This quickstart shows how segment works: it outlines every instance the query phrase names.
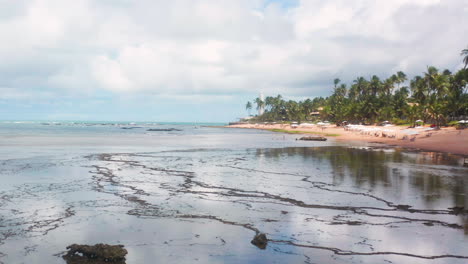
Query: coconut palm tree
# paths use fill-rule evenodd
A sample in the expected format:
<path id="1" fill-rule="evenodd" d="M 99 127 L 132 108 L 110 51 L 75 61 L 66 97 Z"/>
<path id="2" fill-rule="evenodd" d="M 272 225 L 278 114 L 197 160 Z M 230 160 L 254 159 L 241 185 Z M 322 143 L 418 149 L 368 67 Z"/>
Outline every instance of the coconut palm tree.
<path id="1" fill-rule="evenodd" d="M 428 88 L 424 80 L 421 76 L 416 76 L 411 80 L 410 85 L 412 93 L 413 98 L 415 99 L 418 104 L 423 105 L 425 104 L 427 95 L 428 93 Z"/>
<path id="2" fill-rule="evenodd" d="M 431 104 L 430 104 L 427 109 L 426 112 L 429 118 L 435 121 L 436 126 L 439 127 L 441 123 L 445 121 L 444 119 L 443 110 L 444 106 L 441 104 L 436 102 Z"/>
<path id="3" fill-rule="evenodd" d="M 408 89 L 406 87 L 402 87 L 402 88 L 397 90 L 392 98 L 392 104 L 393 112 L 397 118 L 403 118 L 408 111 L 409 106 L 407 102 L 408 97 L 409 93 Z"/>
<path id="4" fill-rule="evenodd" d="M 249 101 L 248 101 L 245 107 L 248 112 L 249 116 L 252 114 L 250 112 L 252 108 L 252 103 Z"/>
<path id="5" fill-rule="evenodd" d="M 406 74 L 401 71 L 398 71 L 397 73 L 398 85 L 399 85 L 407 80 L 407 78 Z"/>
<path id="6" fill-rule="evenodd" d="M 420 114 L 420 108 L 417 104 L 411 105 L 413 106 L 408 107 L 407 111 L 407 115 L 411 124 L 412 127 L 415 127 L 416 122 L 417 118 Z"/>
<path id="7" fill-rule="evenodd" d="M 468 65 L 468 48 L 462 50 L 460 55 L 463 56 L 464 56 L 463 61 L 465 64 L 464 69 L 466 69 Z"/>
<path id="8" fill-rule="evenodd" d="M 258 110 L 264 107 L 265 107 L 265 102 L 259 98 L 257 97 L 254 102 L 256 105 L 256 109 Z"/>
<path id="9" fill-rule="evenodd" d="M 264 104 L 266 112 L 267 111 L 271 111 L 274 106 L 274 97 L 268 96 L 265 99 Z"/>
<path id="10" fill-rule="evenodd" d="M 309 99 L 304 100 L 301 106 L 305 116 L 306 121 L 310 116 L 310 115 L 313 110 L 313 104 L 312 100 L 308 98 Z"/>
<path id="11" fill-rule="evenodd" d="M 337 87 L 337 85 L 342 81 L 338 78 L 335 78 L 334 80 L 334 84 L 335 90 Z"/>
<path id="12" fill-rule="evenodd" d="M 375 97 L 380 90 L 381 88 L 381 83 L 379 77 L 378 78 L 375 74 L 371 79 L 370 82 L 370 91 L 372 96 Z"/>
<path id="13" fill-rule="evenodd" d="M 368 90 L 367 88 L 368 84 L 367 80 L 363 77 L 358 77 L 357 79 L 353 81 L 356 86 L 356 90 L 358 95 L 363 95 L 367 94 Z"/>
<path id="14" fill-rule="evenodd" d="M 392 94 L 394 87 L 394 83 L 398 81 L 397 80 L 396 75 L 393 75 L 393 76 L 389 78 L 384 81 L 383 81 L 382 85 L 382 89 L 385 94 L 385 95 L 390 96 Z"/>
<path id="15" fill-rule="evenodd" d="M 283 118 L 285 114 L 284 107 L 284 100 L 283 100 L 281 95 L 277 95 L 276 97 L 273 97 L 272 102 L 272 108 L 271 110 L 275 119 L 278 120 Z"/>
<path id="16" fill-rule="evenodd" d="M 427 67 L 427 71 L 428 72 L 424 73 L 424 79 L 428 88 L 430 94 L 434 93 L 437 90 L 436 85 L 436 80 L 439 74 L 439 72 L 437 68 L 433 66 L 429 66 Z"/>

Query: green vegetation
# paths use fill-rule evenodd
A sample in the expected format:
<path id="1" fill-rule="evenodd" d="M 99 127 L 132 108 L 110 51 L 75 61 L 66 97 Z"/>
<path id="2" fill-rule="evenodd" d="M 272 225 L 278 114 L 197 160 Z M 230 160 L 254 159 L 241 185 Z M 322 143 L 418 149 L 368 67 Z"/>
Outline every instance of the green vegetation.
<path id="1" fill-rule="evenodd" d="M 397 124 L 410 124 L 414 125 L 416 120 L 420 119 L 427 123 L 433 123 L 438 126 L 446 124 L 450 121 L 468 115 L 468 48 L 461 52 L 466 67 L 453 74 L 448 70 L 441 71 L 433 66 L 428 66 L 425 72 L 408 80 L 406 74 L 400 71 L 384 80 L 375 75 L 368 79 L 359 76 L 349 85 L 341 83 L 341 79 L 335 79 L 332 94 L 327 98 L 317 97 L 298 102 L 291 100 L 287 101 L 280 95 L 275 97 L 267 96 L 264 101 L 257 98 L 253 101 L 257 109 L 264 106 L 265 110 L 263 115 L 253 118 L 252 122 L 295 121 L 300 122 L 309 121 L 328 120 L 338 124 L 344 121 L 371 124 L 387 120 Z M 249 101 L 246 108 L 251 109 L 252 105 Z"/>

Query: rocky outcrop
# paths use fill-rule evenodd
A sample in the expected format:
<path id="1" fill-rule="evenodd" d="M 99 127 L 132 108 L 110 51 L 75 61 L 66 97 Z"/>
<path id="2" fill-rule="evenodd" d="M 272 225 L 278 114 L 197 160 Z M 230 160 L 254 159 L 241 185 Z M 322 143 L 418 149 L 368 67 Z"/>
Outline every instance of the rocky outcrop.
<path id="1" fill-rule="evenodd" d="M 268 241 L 268 240 L 265 234 L 261 233 L 260 233 L 256 235 L 255 236 L 251 242 L 251 244 L 255 245 L 256 246 L 261 249 L 265 249 L 267 245 Z"/>
<path id="2" fill-rule="evenodd" d="M 310 136 L 305 136 L 300 138 L 299 139 L 299 140 L 308 141 L 325 141 L 328 139 L 324 137 Z"/>
<path id="3" fill-rule="evenodd" d="M 174 128 L 170 128 L 166 129 L 149 129 L 146 131 L 182 131 L 182 130 Z"/>
<path id="4" fill-rule="evenodd" d="M 128 253 L 123 245 L 117 245 L 97 244 L 93 246 L 87 245 L 73 244 L 67 247 L 68 252 L 63 257 L 67 264 L 106 264 L 110 263 L 125 264 L 125 257 Z"/>

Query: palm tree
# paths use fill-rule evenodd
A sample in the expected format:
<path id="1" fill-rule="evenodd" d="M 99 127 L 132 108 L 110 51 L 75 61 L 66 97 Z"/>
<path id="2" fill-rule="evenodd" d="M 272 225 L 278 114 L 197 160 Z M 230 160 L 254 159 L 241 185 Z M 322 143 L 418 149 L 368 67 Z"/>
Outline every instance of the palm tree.
<path id="1" fill-rule="evenodd" d="M 415 127 L 416 119 L 418 116 L 420 112 L 420 109 L 418 105 L 416 104 L 415 104 L 411 106 L 406 110 L 408 111 L 407 114 L 412 127 Z"/>
<path id="2" fill-rule="evenodd" d="M 258 110 L 264 107 L 265 106 L 265 102 L 259 98 L 257 97 L 254 102 L 256 105 L 256 109 Z"/>
<path id="3" fill-rule="evenodd" d="M 266 109 L 266 111 L 271 111 L 274 105 L 274 97 L 268 96 L 265 98 L 264 105 Z"/>
<path id="4" fill-rule="evenodd" d="M 462 50 L 460 55 L 463 56 L 464 56 L 463 61 L 465 64 L 464 69 L 466 69 L 468 65 L 468 48 Z"/>
<path id="5" fill-rule="evenodd" d="M 368 92 L 368 84 L 367 80 L 363 77 L 358 77 L 357 79 L 353 81 L 356 86 L 356 91 L 358 96 L 361 95 L 366 95 Z"/>
<path id="6" fill-rule="evenodd" d="M 443 110 L 443 105 L 439 103 L 435 102 L 435 103 L 429 105 L 426 111 L 428 117 L 435 121 L 436 126 L 439 127 L 441 123 L 441 121 L 444 122 L 444 115 L 442 114 Z"/>
<path id="7" fill-rule="evenodd" d="M 337 85 L 342 81 L 338 78 L 335 78 L 334 80 L 334 84 L 335 90 L 337 87 Z"/>
<path id="8" fill-rule="evenodd" d="M 406 74 L 401 71 L 398 71 L 396 77 L 396 82 L 398 86 L 398 90 L 400 88 L 400 84 L 405 82 L 407 79 L 407 78 Z"/>
<path id="9" fill-rule="evenodd" d="M 252 108 L 252 103 L 249 101 L 248 101 L 245 107 L 248 112 L 249 116 L 251 115 L 250 112 Z"/>
<path id="10" fill-rule="evenodd" d="M 371 77 L 370 84 L 371 94 L 374 98 L 380 90 L 381 86 L 380 78 L 375 75 Z"/>
<path id="11" fill-rule="evenodd" d="M 276 120 L 281 119 L 283 118 L 285 113 L 284 108 L 284 100 L 283 100 L 281 95 L 278 94 L 277 96 L 272 99 L 272 109 L 273 115 Z"/>
<path id="12" fill-rule="evenodd" d="M 428 66 L 427 68 L 427 72 L 423 74 L 425 75 L 424 78 L 425 80 L 430 93 L 434 92 L 436 90 L 435 87 L 435 80 L 439 74 L 439 72 L 437 68 L 433 66 Z"/>
<path id="13" fill-rule="evenodd" d="M 435 81 L 435 89 L 439 98 L 440 99 L 446 95 L 449 89 L 448 85 L 449 87 L 450 76 L 448 75 L 440 75 L 440 74 L 436 76 Z"/>
<path id="14" fill-rule="evenodd" d="M 298 102 L 291 100 L 290 100 L 286 102 L 286 106 L 288 118 L 289 121 L 295 121 L 300 123 L 305 117 L 302 111 L 300 105 L 303 103 L 301 102 L 298 103 Z"/>
<path id="15" fill-rule="evenodd" d="M 337 84 L 335 81 L 335 87 L 334 91 L 332 95 L 329 99 L 329 103 L 330 105 L 328 109 L 330 114 L 332 115 L 332 119 L 338 124 L 340 124 L 344 120 L 346 113 L 346 107 L 347 101 L 346 99 L 347 89 L 345 84 L 341 84 L 338 88 L 336 85 Z"/>
<path id="16" fill-rule="evenodd" d="M 447 94 L 448 94 L 447 106 L 449 109 L 448 113 L 453 117 L 465 115 L 468 113 L 468 95 L 467 91 L 468 87 L 468 70 L 459 70 L 456 74 L 451 76 Z"/>
<path id="17" fill-rule="evenodd" d="M 427 87 L 425 84 L 424 79 L 420 76 L 416 76 L 411 80 L 410 85 L 411 89 L 413 98 L 421 105 L 425 104 L 428 91 Z"/>
<path id="18" fill-rule="evenodd" d="M 396 91 L 392 99 L 392 103 L 393 113 L 396 115 L 394 116 L 401 119 L 408 111 L 409 106 L 407 102 L 408 97 L 409 93 L 408 89 L 406 87 L 402 87 L 402 88 Z"/>
<path id="19" fill-rule="evenodd" d="M 392 94 L 394 86 L 394 83 L 397 82 L 396 75 L 393 75 L 393 76 L 385 80 L 382 84 L 382 89 L 385 95 L 390 96 Z"/>
<path id="20" fill-rule="evenodd" d="M 306 121 L 310 116 L 310 115 L 313 110 L 313 104 L 312 100 L 308 98 L 303 102 L 301 106 L 305 116 Z"/>

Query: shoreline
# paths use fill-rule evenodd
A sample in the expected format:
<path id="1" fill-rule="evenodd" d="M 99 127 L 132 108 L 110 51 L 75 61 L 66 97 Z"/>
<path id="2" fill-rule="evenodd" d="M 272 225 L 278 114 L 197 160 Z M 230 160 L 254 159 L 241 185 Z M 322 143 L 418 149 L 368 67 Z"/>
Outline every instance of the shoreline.
<path id="1" fill-rule="evenodd" d="M 402 126 L 391 126 L 387 127 L 377 126 L 367 126 L 346 130 L 342 127 L 338 127 L 334 125 L 322 126 L 315 126 L 292 128 L 288 125 L 280 124 L 240 124 L 224 126 L 226 128 L 235 128 L 250 129 L 267 130 L 277 132 L 299 134 L 310 134 L 332 138 L 341 141 L 358 141 L 370 143 L 382 144 L 391 147 L 401 147 L 409 149 L 416 149 L 449 153 L 468 157 L 468 129 L 461 130 L 457 130 L 453 127 L 443 128 L 439 130 L 430 130 L 428 126 L 416 128 L 409 128 Z"/>

